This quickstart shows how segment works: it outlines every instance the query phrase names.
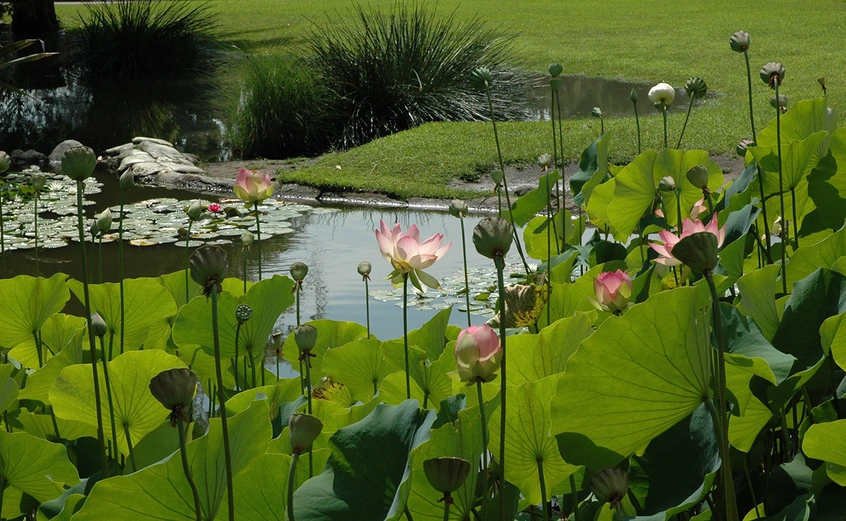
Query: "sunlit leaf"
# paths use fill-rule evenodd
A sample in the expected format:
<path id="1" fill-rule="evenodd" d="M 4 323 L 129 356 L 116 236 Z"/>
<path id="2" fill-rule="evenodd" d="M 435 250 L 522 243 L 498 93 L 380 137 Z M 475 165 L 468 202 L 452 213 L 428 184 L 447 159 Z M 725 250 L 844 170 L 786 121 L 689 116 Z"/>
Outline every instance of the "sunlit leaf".
<path id="1" fill-rule="evenodd" d="M 365 401 L 370 399 L 378 390 L 378 386 L 385 377 L 397 370 L 384 359 L 381 348 L 381 344 L 375 337 L 368 340 L 361 340 L 349 343 L 338 348 L 329 350 L 324 356 L 323 363 L 323 371 L 337 382 L 343 383 L 357 400 Z"/>
<path id="2" fill-rule="evenodd" d="M 328 320 L 316 320 L 305 323 L 314 326 L 317 330 L 317 340 L 312 352 L 316 356 L 311 359 L 312 364 L 311 373 L 314 380 L 323 377 L 322 364 L 323 357 L 327 350 L 341 346 L 350 342 L 367 338 L 367 328 L 357 323 Z M 288 335 L 283 346 L 284 358 L 289 361 L 296 370 L 299 366 L 299 350 L 294 335 Z"/>
<path id="3" fill-rule="evenodd" d="M 69 291 L 65 281 L 68 275 L 57 273 L 48 279 L 23 275 L 8 279 L 0 279 L 0 307 L 3 311 L 0 315 L 0 337 L 3 347 L 11 348 L 27 340 L 32 340 L 33 334 L 42 328 L 50 316 L 61 311 L 69 299 Z"/>
<path id="4" fill-rule="evenodd" d="M 591 316 L 578 312 L 572 317 L 559 320 L 541 330 L 539 334 L 526 334 L 510 336 L 507 341 L 508 357 L 508 385 L 519 385 L 537 380 L 564 371 L 568 359 L 575 351 L 583 340 L 593 333 Z"/>

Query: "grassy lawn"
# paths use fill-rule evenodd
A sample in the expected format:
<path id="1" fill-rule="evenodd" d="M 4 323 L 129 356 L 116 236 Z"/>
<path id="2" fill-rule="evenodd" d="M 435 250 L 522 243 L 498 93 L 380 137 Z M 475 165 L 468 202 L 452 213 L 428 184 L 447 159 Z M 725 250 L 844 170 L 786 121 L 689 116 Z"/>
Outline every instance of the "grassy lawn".
<path id="1" fill-rule="evenodd" d="M 846 5 L 840 0 L 814 0 L 800 3 L 790 0 L 751 0 L 741 3 L 719 0 L 668 4 L 652 0 L 526 0 L 519 2 L 480 0 L 440 0 L 436 8 L 447 13 L 455 10 L 460 19 L 477 15 L 515 36 L 518 66 L 542 73 L 550 62 L 561 62 L 566 73 L 658 83 L 663 80 L 678 87 L 690 76 L 700 76 L 707 81 L 710 91 L 704 103 L 695 108 L 684 139 L 685 147 L 704 149 L 715 154 L 732 152 L 739 139 L 750 137 L 744 56 L 730 51 L 728 41 L 732 33 L 740 28 L 752 34 L 750 51 L 757 130 L 763 128 L 775 114 L 769 103 L 772 93 L 758 78 L 759 68 L 768 61 L 781 61 L 787 69 L 782 90 L 793 101 L 819 96 L 818 76 L 825 76 L 830 87 L 829 104 L 839 115 L 844 109 L 842 86 L 846 84 L 846 61 L 837 42 L 846 22 Z M 446 187 L 448 180 L 492 168 L 497 155 L 489 123 L 439 123 L 426 125 L 341 153 L 329 153 L 314 165 L 286 177 L 325 187 L 384 191 L 401 197 L 462 195 Z M 313 24 L 340 20 L 354 5 L 348 0 L 211 0 L 212 7 L 220 13 L 221 31 L 227 42 L 247 53 L 298 52 Z M 540 153 L 551 152 L 550 124 L 541 122 L 500 124 L 503 153 L 508 164 L 532 163 Z M 606 119 L 606 128 L 613 132 L 611 150 L 616 162 L 625 162 L 637 153 L 634 117 Z M 565 150 L 571 160 L 598 134 L 599 120 L 584 118 L 565 122 Z M 661 145 L 662 124 L 657 110 L 641 118 L 644 148 Z M 670 116 L 670 143 L 676 143 L 687 106 L 673 105 Z M 66 26 L 73 27 L 80 6 L 57 6 L 57 10 Z M 371 0 L 366 4 L 390 8 L 396 0 Z M 229 67 L 228 73 L 237 78 L 237 67 Z"/>

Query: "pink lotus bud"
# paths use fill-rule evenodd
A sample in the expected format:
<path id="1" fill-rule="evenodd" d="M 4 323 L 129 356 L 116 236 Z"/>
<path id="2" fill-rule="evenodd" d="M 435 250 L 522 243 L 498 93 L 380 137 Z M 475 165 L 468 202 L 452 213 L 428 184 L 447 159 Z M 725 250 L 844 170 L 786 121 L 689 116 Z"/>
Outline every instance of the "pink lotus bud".
<path id="1" fill-rule="evenodd" d="M 617 314 L 627 308 L 632 294 L 632 284 L 631 279 L 627 273 L 619 269 L 614 272 L 602 272 L 594 281 L 594 288 L 596 299 L 588 298 L 597 309 Z"/>
<path id="2" fill-rule="evenodd" d="M 458 375 L 462 382 L 472 383 L 476 381 L 490 382 L 496 377 L 495 372 L 499 369 L 503 353 L 499 339 L 495 331 L 488 325 L 481 326 L 472 326 L 462 331 L 457 338 L 454 351 L 458 369 Z"/>
<path id="3" fill-rule="evenodd" d="M 221 212 L 223 208 L 221 207 L 223 206 L 218 203 L 210 203 L 208 207 L 208 211 L 212 213 L 217 213 Z"/>

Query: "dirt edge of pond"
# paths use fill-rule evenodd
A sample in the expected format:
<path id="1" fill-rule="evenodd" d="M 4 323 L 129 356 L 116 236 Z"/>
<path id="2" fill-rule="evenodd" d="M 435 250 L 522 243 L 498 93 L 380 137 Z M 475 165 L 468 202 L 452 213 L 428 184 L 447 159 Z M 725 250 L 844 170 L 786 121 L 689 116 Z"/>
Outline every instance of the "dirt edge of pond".
<path id="1" fill-rule="evenodd" d="M 325 191 L 315 187 L 298 184 L 282 183 L 276 185 L 274 196 L 280 199 L 315 205 L 323 204 L 391 208 L 406 208 L 420 210 L 448 210 L 449 200 L 425 198 L 412 198 L 402 201 L 377 192 L 343 192 Z M 164 186 L 218 195 L 232 193 L 231 189 L 240 168 L 258 169 L 270 174 L 274 181 L 278 171 L 299 169 L 314 163 L 316 159 L 294 162 L 287 160 L 246 160 L 200 164 L 206 172 L 205 176 L 189 175 L 175 176 L 163 181 Z M 474 183 L 455 179 L 449 184 L 450 188 L 480 193 L 479 197 L 466 201 L 470 210 L 476 212 L 491 213 L 496 211 L 497 199 L 492 190 L 494 183 L 488 173 Z M 519 196 L 537 187 L 542 171 L 535 163 L 506 169 L 506 177 L 512 196 Z M 743 158 L 727 155 L 718 155 L 711 158 L 722 168 L 725 183 L 736 179 L 745 167 Z M 568 180 L 578 169 L 578 161 L 570 161 L 565 168 L 565 176 Z M 568 198 L 567 207 L 571 212 L 578 209 Z"/>

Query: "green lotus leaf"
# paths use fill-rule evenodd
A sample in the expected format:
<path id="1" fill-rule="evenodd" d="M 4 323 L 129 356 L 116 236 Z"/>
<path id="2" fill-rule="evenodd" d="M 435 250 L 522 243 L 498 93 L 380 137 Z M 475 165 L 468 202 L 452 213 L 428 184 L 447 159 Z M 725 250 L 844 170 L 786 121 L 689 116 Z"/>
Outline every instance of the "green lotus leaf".
<path id="1" fill-rule="evenodd" d="M 544 216 L 533 217 L 524 229 L 523 234 L 527 254 L 537 260 L 548 260 L 551 252 L 553 257 L 565 251 L 564 239 L 569 244 L 578 244 L 579 237 L 572 219 L 571 213 L 565 209 L 556 213 L 551 220 Z M 549 248 L 547 244 L 547 231 L 549 231 Z"/>
<path id="2" fill-rule="evenodd" d="M 216 369 L 214 356 L 198 345 L 188 345 L 182 344 L 179 349 L 179 356 L 198 376 L 200 383 L 204 389 L 212 389 L 216 384 Z M 223 358 L 221 361 L 221 368 L 224 386 L 228 389 L 235 389 L 235 384 L 234 375 L 230 358 Z M 243 365 L 245 359 L 241 358 L 241 366 L 239 369 L 239 381 L 243 381 L 243 374 L 244 370 Z M 260 377 L 257 377 L 258 382 L 260 383 Z"/>
<path id="3" fill-rule="evenodd" d="M 0 337 L 3 347 L 12 348 L 25 341 L 33 339 L 33 334 L 41 330 L 49 317 L 61 311 L 71 296 L 65 282 L 68 276 L 59 272 L 48 279 L 23 275 L 8 279 L 0 280 L 0 307 L 3 311 L 0 315 Z"/>
<path id="4" fill-rule="evenodd" d="M 117 432 L 115 437 L 121 452 L 128 455 L 128 447 L 124 432 L 124 426 L 128 427 L 132 443 L 136 443 L 159 426 L 169 413 L 149 390 L 149 381 L 157 374 L 168 369 L 186 367 L 179 358 L 159 350 L 143 350 L 139 351 L 129 351 L 109 362 L 109 371 Z M 79 364 L 64 368 L 50 390 L 49 397 L 57 417 L 97 425 L 95 397 L 93 393 L 93 374 L 89 364 Z M 103 421 L 106 438 L 112 438 L 108 403 L 102 367 L 98 367 Z"/>
<path id="5" fill-rule="evenodd" d="M 184 270 L 162 275 L 155 280 L 166 289 L 173 299 L 177 309 L 186 304 L 185 295 L 185 288 L 186 282 Z M 188 279 L 189 297 L 192 299 L 202 294 L 202 290 L 201 286 L 193 282 L 189 275 Z"/>
<path id="6" fill-rule="evenodd" d="M 579 164 L 579 170 L 570 177 L 570 188 L 574 196 L 579 198 L 578 203 L 582 206 L 588 205 L 593 191 L 598 185 L 606 181 L 609 177 L 608 158 L 608 150 L 611 132 L 609 131 L 598 138 L 581 153 Z"/>
<path id="7" fill-rule="evenodd" d="M 596 186 L 591 196 L 591 202 L 586 209 L 591 222 L 599 228 L 609 226 L 611 233 L 616 236 L 616 231 L 614 230 L 608 215 L 608 208 L 614 197 L 616 186 L 616 178 L 612 178 L 605 182 Z"/>
<path id="8" fill-rule="evenodd" d="M 770 265 L 746 274 L 738 279 L 737 284 L 741 297 L 738 309 L 748 316 L 752 318 L 760 329 L 765 339 L 771 340 L 777 330 L 780 319 L 780 311 L 776 303 L 775 296 L 776 292 L 780 290 L 780 285 L 776 282 L 781 267 L 774 265 Z"/>
<path id="9" fill-rule="evenodd" d="M 424 408 L 436 407 L 453 394 L 453 380 L 446 374 L 457 369 L 454 353 L 452 349 L 445 349 L 437 360 L 431 360 L 425 352 L 415 346 L 409 346 L 409 373 L 411 380 L 411 397 L 419 400 L 424 404 Z M 407 397 L 404 366 L 405 355 L 402 345 L 383 343 L 383 352 L 386 359 L 393 367 L 401 368 L 401 372 L 395 372 L 387 376 L 383 382 L 379 392 L 384 392 L 387 403 L 400 403 Z"/>
<path id="10" fill-rule="evenodd" d="M 29 495 L 41 502 L 55 498 L 62 493 L 64 485 L 72 486 L 79 482 L 77 470 L 69 460 L 64 446 L 21 432 L 8 433 L 0 430 L 0 471 L 8 487 L 4 492 L 4 515 L 12 488 Z M 24 513 L 20 512 L 15 517 Z"/>
<path id="11" fill-rule="evenodd" d="M 721 303 L 721 311 L 725 344 L 725 352 L 726 362 L 734 365 L 766 380 L 774 385 L 781 383 L 788 376 L 796 358 L 774 348 L 763 336 L 753 322 L 743 315 L 734 307 L 726 303 Z"/>
<path id="12" fill-rule="evenodd" d="M 97 438 L 96 427 L 84 422 L 54 418 L 50 414 L 31 413 L 25 408 L 19 408 L 9 415 L 10 426 L 17 430 L 21 430 L 39 438 L 52 441 L 59 439 L 74 440 L 84 437 Z"/>
<path id="13" fill-rule="evenodd" d="M 432 428 L 430 440 L 412 451 L 412 484 L 408 502 L 408 507 L 415 520 L 439 521 L 443 519 L 443 505 L 442 500 L 443 494 L 435 490 L 428 482 L 423 467 L 423 462 L 429 459 L 440 457 L 459 457 L 474 463 L 480 461 L 482 450 L 482 441 L 481 420 L 478 407 L 458 411 L 456 422 L 445 424 L 438 428 Z M 450 519 L 456 520 L 473 519 L 472 510 L 476 502 L 475 492 L 480 473 L 473 469 L 461 487 L 451 494 L 454 502 L 450 509 Z"/>
<path id="14" fill-rule="evenodd" d="M 623 316 L 608 318 L 594 334 L 585 339 L 567 363 L 567 369 L 559 381 L 556 400 L 552 403 L 553 433 L 574 433 L 591 439 L 596 445 L 624 456 L 644 449 L 651 440 L 693 412 L 710 393 L 710 300 L 707 286 L 683 287 L 654 295 L 644 302 L 629 308 Z"/>
<path id="15" fill-rule="evenodd" d="M 88 521 L 108 519 L 126 519 L 132 515 L 151 520 L 196 521 L 192 492 L 183 472 L 181 458 L 178 452 L 158 464 L 150 466 L 130 475 L 113 477 L 96 483 L 90 493 L 83 508 L 74 516 L 74 521 Z M 199 492 L 204 519 L 214 519 L 220 509 L 226 494 L 226 484 L 222 429 L 220 419 L 212 419 L 207 434 L 189 443 L 186 448 L 188 461 Z M 257 401 L 247 410 L 229 419 L 228 423 L 232 462 L 233 477 L 237 478 L 263 457 L 271 432 L 266 401 Z M 238 500 L 234 509 L 239 510 Z"/>
<path id="16" fill-rule="evenodd" d="M 822 157 L 817 165 L 808 177 L 808 194 L 813 201 L 819 218 L 825 226 L 834 230 L 840 229 L 846 219 L 846 171 L 843 167 L 846 163 L 846 128 L 841 128 L 831 134 L 829 144 L 828 154 Z"/>
<path id="17" fill-rule="evenodd" d="M 557 169 L 548 174 L 541 176 L 538 182 L 538 187 L 532 190 L 520 197 L 512 203 L 511 212 L 503 211 L 501 217 L 507 219 L 512 220 L 515 226 L 522 227 L 540 211 L 546 209 L 549 203 L 553 189 L 559 181 L 560 177 Z"/>
<path id="18" fill-rule="evenodd" d="M 367 338 L 367 331 L 366 327 L 356 323 L 330 320 L 316 320 L 305 323 L 314 326 L 318 330 L 317 341 L 311 352 L 317 356 L 311 358 L 312 366 L 311 370 L 312 380 L 316 381 L 324 376 L 322 369 L 322 359 L 327 350 L 338 347 L 350 342 Z M 290 362 L 295 369 L 300 368 L 299 352 L 294 335 L 288 335 L 283 346 L 284 358 Z"/>
<path id="19" fill-rule="evenodd" d="M 11 405 L 17 400 L 20 390 L 17 382 L 10 377 L 15 368 L 12 364 L 2 364 L 0 367 L 0 412 L 4 412 L 8 410 Z"/>
<path id="20" fill-rule="evenodd" d="M 839 420 L 831 422 L 813 424 L 805 434 L 802 444 L 802 450 L 808 457 L 821 460 L 826 462 L 826 472 L 831 480 L 842 486 L 846 486 L 846 420 Z"/>
<path id="21" fill-rule="evenodd" d="M 323 371 L 335 381 L 342 383 L 348 388 L 356 401 L 366 401 L 373 397 L 378 391 L 379 385 L 385 377 L 397 370 L 386 361 L 382 353 L 381 344 L 377 339 L 372 338 L 368 340 L 360 340 L 346 344 L 338 348 L 327 351 L 323 360 Z"/>
<path id="22" fill-rule="evenodd" d="M 808 176 L 824 156 L 824 152 L 820 155 L 820 146 L 830 135 L 824 131 L 819 131 L 803 139 L 789 142 L 782 142 L 781 149 L 781 162 L 782 182 L 785 190 L 796 189 L 802 180 Z M 764 189 L 766 194 L 778 193 L 779 188 L 779 177 L 778 152 L 777 145 L 767 146 L 759 145 L 748 149 L 764 173 Z"/>
<path id="23" fill-rule="evenodd" d="M 235 352 L 236 331 L 238 335 L 239 356 L 251 356 L 259 367 L 268 339 L 278 318 L 294 301 L 294 296 L 290 293 L 294 283 L 287 277 L 276 275 L 271 278 L 262 280 L 250 288 L 245 296 L 238 298 L 225 291 L 218 296 L 218 328 L 221 356 L 226 359 L 234 358 Z M 181 348 L 193 345 L 199 345 L 211 355 L 214 351 L 214 341 L 212 327 L 211 300 L 202 298 L 195 298 L 181 308 L 173 328 L 173 340 Z M 235 312 L 236 307 L 243 303 L 248 304 L 253 310 L 252 317 L 239 328 Z"/>
<path id="24" fill-rule="evenodd" d="M 438 312 L 422 326 L 418 329 L 408 332 L 408 345 L 417 347 L 423 350 L 430 359 L 435 360 L 440 357 L 448 341 L 457 338 L 458 332 L 460 331 L 457 327 L 448 325 L 452 309 L 452 305 Z M 404 342 L 403 338 L 396 338 L 398 339 L 387 340 L 382 344 L 390 347 L 403 346 Z M 401 364 L 398 368 L 402 368 Z"/>
<path id="25" fill-rule="evenodd" d="M 561 319 L 546 327 L 536 335 L 525 334 L 510 336 L 507 341 L 508 357 L 508 385 L 518 385 L 535 381 L 551 375 L 563 372 L 566 366 L 567 360 L 575 351 L 583 340 L 593 333 L 591 316 L 578 311 L 573 317 Z"/>
<path id="26" fill-rule="evenodd" d="M 616 263 L 594 266 L 571 284 L 553 284 L 551 294 L 547 303 L 550 308 L 552 322 L 562 318 L 572 317 L 576 312 L 587 312 L 595 309 L 587 298 L 595 298 L 594 279 L 604 271 L 613 271 L 617 267 L 626 268 L 625 263 L 621 262 L 618 267 Z M 543 328 L 548 325 L 546 321 L 547 314 L 545 309 L 541 313 L 538 325 Z"/>
<path id="27" fill-rule="evenodd" d="M 298 521 L 369 519 L 395 520 L 402 517 L 411 484 L 411 463 L 409 453 L 429 438 L 430 428 L 435 418 L 434 411 L 420 410 L 417 400 L 408 400 L 397 406 L 379 405 L 364 419 L 334 433 L 330 439 L 332 451 L 323 473 L 304 483 L 294 494 L 294 511 Z"/>
<path id="28" fill-rule="evenodd" d="M 86 323 L 85 318 L 59 313 L 50 316 L 44 323 L 40 331 L 40 338 L 45 362 L 45 366 L 49 364 L 53 357 L 57 355 L 75 339 L 78 345 L 81 341 Z M 16 360 L 26 367 L 38 367 L 38 354 L 34 339 L 30 336 L 11 350 L 8 355 Z M 38 372 L 44 369 L 43 366 Z"/>
<path id="29" fill-rule="evenodd" d="M 838 260 L 846 255 L 846 228 L 842 228 L 819 242 L 801 247 L 792 254 L 787 270 L 788 290 L 797 281 L 805 278 L 818 268 L 833 268 Z"/>
<path id="30" fill-rule="evenodd" d="M 736 402 L 737 410 L 733 412 L 729 422 L 729 440 L 732 447 L 742 452 L 749 452 L 762 429 L 767 425 L 774 415 L 769 407 L 754 395 L 750 384 L 755 376 L 754 373 L 734 364 L 726 364 L 726 382 L 727 388 Z"/>
<path id="31" fill-rule="evenodd" d="M 289 469 L 291 464 L 291 456 L 287 454 L 275 453 L 269 453 L 264 455 L 246 470 L 233 480 L 234 486 L 235 514 L 236 519 L 262 521 L 277 521 L 284 516 L 283 512 L 287 510 L 287 486 Z M 299 459 L 297 474 L 302 470 L 308 471 L 308 461 L 307 456 Z"/>
<path id="32" fill-rule="evenodd" d="M 771 123 L 759 132 L 756 141 L 759 146 L 777 146 L 778 133 L 780 129 L 781 140 L 783 144 L 803 140 L 812 135 L 821 131 L 832 133 L 837 129 L 837 118 L 836 113 L 827 107 L 826 98 L 822 97 L 814 99 L 799 101 L 791 106 L 789 111 L 781 117 L 779 130 L 775 117 Z"/>
<path id="33" fill-rule="evenodd" d="M 159 326 L 169 330 L 168 318 L 176 314 L 177 310 L 172 297 L 156 279 L 148 278 L 139 278 L 124 280 L 124 351 L 142 349 L 154 349 L 165 347 L 165 344 L 149 345 L 147 341 L 150 330 Z M 111 360 L 120 353 L 121 318 L 120 305 L 120 287 L 118 283 L 89 284 L 90 303 L 92 312 L 98 312 L 107 324 L 107 331 L 104 338 L 106 350 Z M 83 301 L 83 282 L 71 279 L 67 284 L 79 300 Z"/>
<path id="34" fill-rule="evenodd" d="M 539 483 L 538 464 L 542 462 L 546 488 L 545 498 L 551 498 L 553 487 L 576 471 L 577 467 L 566 463 L 560 456 L 556 439 L 551 435 L 552 421 L 550 409 L 561 374 L 557 374 L 518 386 L 508 386 L 506 403 L 505 466 L 506 480 L 516 485 L 531 504 L 540 504 L 542 497 Z M 501 414 L 493 414 L 489 421 L 490 437 L 490 449 L 494 455 L 499 455 Z"/>

